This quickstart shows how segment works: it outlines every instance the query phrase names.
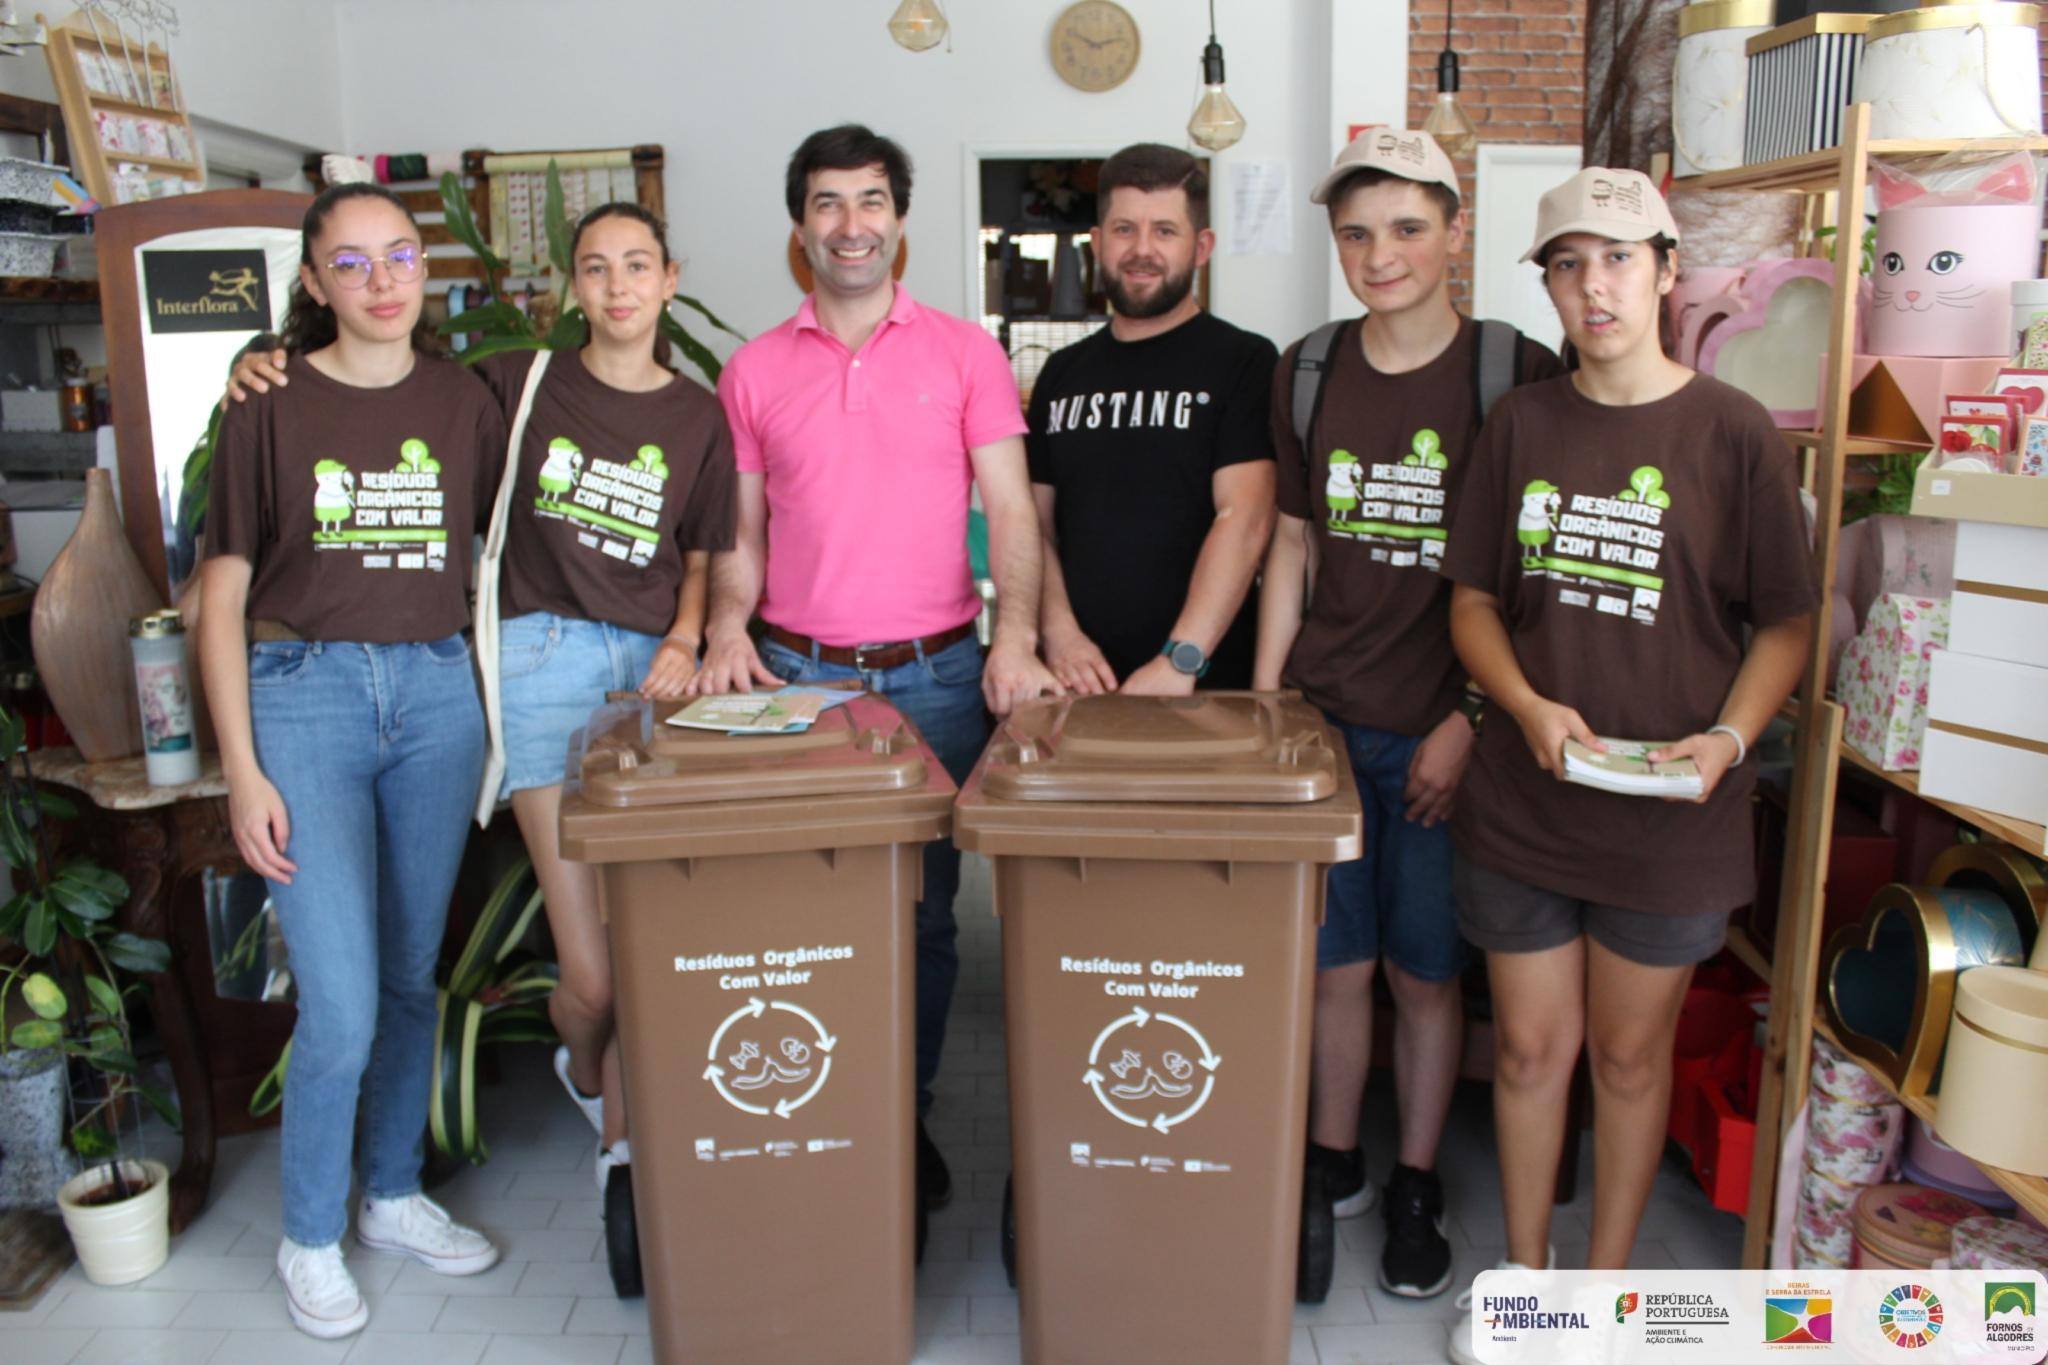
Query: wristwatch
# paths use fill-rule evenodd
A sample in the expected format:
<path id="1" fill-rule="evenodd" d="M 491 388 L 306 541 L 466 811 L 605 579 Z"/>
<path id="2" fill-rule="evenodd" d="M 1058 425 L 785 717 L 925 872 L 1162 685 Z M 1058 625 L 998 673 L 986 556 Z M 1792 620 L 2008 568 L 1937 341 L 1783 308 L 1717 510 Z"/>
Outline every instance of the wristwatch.
<path id="1" fill-rule="evenodd" d="M 1465 717 L 1474 732 L 1478 732 L 1486 707 L 1486 699 L 1483 693 L 1469 687 L 1460 694 L 1455 709 Z"/>
<path id="2" fill-rule="evenodd" d="M 1169 640 L 1162 649 L 1161 656 L 1167 659 L 1177 672 L 1199 679 L 1205 675 L 1210 666 L 1209 658 L 1198 644 L 1188 641 Z"/>

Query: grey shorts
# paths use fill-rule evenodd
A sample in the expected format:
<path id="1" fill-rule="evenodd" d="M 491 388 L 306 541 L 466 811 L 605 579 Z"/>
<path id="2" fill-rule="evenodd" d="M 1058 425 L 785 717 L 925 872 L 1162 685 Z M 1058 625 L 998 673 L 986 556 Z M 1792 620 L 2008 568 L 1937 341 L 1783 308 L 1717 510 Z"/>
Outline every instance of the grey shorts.
<path id="1" fill-rule="evenodd" d="M 1460 931 L 1468 942 L 1489 953 L 1533 953 L 1561 947 L 1585 933 L 1625 960 L 1653 967 L 1689 967 L 1712 957 L 1723 948 L 1731 911 L 1684 914 L 1647 913 L 1591 902 L 1536 887 L 1477 865 L 1461 853 L 1453 861 L 1453 886 Z"/>

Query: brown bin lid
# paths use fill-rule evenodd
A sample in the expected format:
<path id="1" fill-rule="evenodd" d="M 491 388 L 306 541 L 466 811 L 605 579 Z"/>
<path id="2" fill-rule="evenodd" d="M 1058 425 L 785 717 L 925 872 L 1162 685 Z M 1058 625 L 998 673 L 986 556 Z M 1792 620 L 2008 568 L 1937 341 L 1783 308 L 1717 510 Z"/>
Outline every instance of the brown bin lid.
<path id="1" fill-rule="evenodd" d="M 564 856 L 595 862 L 922 841 L 945 835 L 953 784 L 914 726 L 883 698 L 865 694 L 822 714 L 807 731 L 793 734 L 736 736 L 666 725 L 681 703 L 608 703 L 591 716 L 563 803 L 561 834 Z"/>
<path id="2" fill-rule="evenodd" d="M 993 854 L 1191 859 L 1209 861 L 1338 861 L 1359 856 L 1361 812 L 1349 764 L 1321 714 L 1292 694 L 1215 692 L 1180 699 L 1107 695 L 1025 703 L 1003 723 L 955 807 L 956 840 L 963 848 Z"/>

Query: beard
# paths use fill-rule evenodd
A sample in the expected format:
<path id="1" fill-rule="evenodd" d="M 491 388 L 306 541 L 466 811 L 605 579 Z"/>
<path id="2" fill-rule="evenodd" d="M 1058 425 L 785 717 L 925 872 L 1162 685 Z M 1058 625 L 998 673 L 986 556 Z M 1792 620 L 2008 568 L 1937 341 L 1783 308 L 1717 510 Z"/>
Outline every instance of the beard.
<path id="1" fill-rule="evenodd" d="M 1106 270 L 1102 273 L 1104 291 L 1115 312 L 1128 319 L 1139 320 L 1161 316 L 1178 307 L 1191 293 L 1194 277 L 1193 266 L 1179 275 L 1162 274 L 1156 289 L 1148 298 L 1133 298 L 1125 288 L 1121 276 Z"/>

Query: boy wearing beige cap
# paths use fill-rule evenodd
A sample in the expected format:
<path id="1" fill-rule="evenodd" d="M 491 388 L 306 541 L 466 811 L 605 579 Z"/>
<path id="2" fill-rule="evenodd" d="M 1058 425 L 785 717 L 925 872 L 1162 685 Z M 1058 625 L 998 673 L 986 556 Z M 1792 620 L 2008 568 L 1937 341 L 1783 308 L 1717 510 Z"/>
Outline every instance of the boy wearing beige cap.
<path id="1" fill-rule="evenodd" d="M 1747 752 L 1792 689 L 1804 661 L 1816 587 L 1792 461 L 1767 412 L 1750 396 L 1668 359 L 1660 342 L 1659 311 L 1676 278 L 1676 227 L 1657 189 L 1638 171 L 1589 168 L 1543 196 L 1531 252 L 1581 363 L 1574 373 L 1514 392 L 1490 416 L 1457 499 L 1443 573 L 1454 585 L 1450 626 L 1459 657 L 1488 695 L 1493 714 L 1475 749 L 1454 823 L 1458 916 L 1466 939 L 1487 952 L 1498 1052 L 1495 1109 L 1510 1264 L 1548 1264 L 1552 1182 L 1563 1140 L 1566 1096 L 1582 1044 L 1591 1057 L 1596 1137 L 1589 1268 L 1626 1267 L 1664 1143 L 1676 1022 L 1693 966 L 1721 949 L 1730 912 L 1754 893 Z M 1603 735 L 1661 743 L 1651 759 L 1691 758 L 1706 790 L 1692 803 L 1622 795 L 1561 781 L 1567 739 L 1598 749 Z M 1469 1314 L 1452 1332 L 1450 1358 L 1471 1365 L 1478 1359 Z"/>
<path id="2" fill-rule="evenodd" d="M 1319 943 L 1303 1292 L 1314 1298 L 1318 1209 L 1355 1217 L 1375 1202 L 1359 1141 L 1360 1100 L 1370 1065 L 1374 975 L 1382 957 L 1396 1008 L 1394 1046 L 1400 1146 L 1381 1209 L 1388 1225 L 1378 1278 L 1389 1293 L 1426 1298 L 1447 1288 L 1452 1265 L 1435 1154 L 1457 1075 L 1461 1044 L 1463 952 L 1451 899 L 1449 816 L 1472 741 L 1475 715 L 1449 637 L 1449 586 L 1439 576 L 1446 520 L 1487 402 L 1512 385 L 1561 373 L 1556 356 L 1505 326 L 1461 317 L 1449 298 L 1449 269 L 1468 231 L 1454 166 L 1427 133 L 1380 128 L 1354 139 L 1310 196 L 1328 209 L 1341 269 L 1366 315 L 1321 328 L 1289 349 L 1277 371 L 1272 405 L 1279 519 L 1264 571 L 1255 686 L 1298 688 L 1342 729 L 1368 815 L 1364 858 L 1332 868 Z"/>

